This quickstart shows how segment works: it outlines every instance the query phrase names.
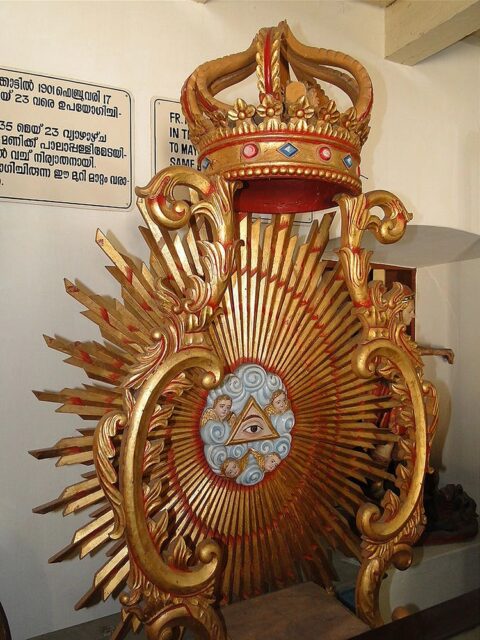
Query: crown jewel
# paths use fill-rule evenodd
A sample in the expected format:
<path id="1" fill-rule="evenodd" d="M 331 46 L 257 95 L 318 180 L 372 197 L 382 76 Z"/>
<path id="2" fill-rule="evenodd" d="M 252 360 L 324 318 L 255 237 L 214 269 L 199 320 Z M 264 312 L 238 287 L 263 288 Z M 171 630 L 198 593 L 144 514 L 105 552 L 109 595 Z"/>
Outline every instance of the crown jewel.
<path id="1" fill-rule="evenodd" d="M 293 35 L 286 23 L 282 22 L 276 28 L 261 28 L 246 51 L 205 63 L 196 69 L 183 85 L 181 101 L 192 141 L 198 147 L 200 169 L 207 174 L 220 174 L 228 180 L 242 180 L 245 186 L 237 192 L 237 209 L 246 212 L 297 212 L 321 209 L 331 205 L 334 197 L 340 193 L 356 195 L 361 192 L 360 171 L 360 151 L 368 135 L 373 95 L 370 77 L 362 65 L 347 54 L 303 45 Z M 230 105 L 215 98 L 220 91 L 240 82 L 256 72 L 259 92 L 258 104 L 253 105 L 240 98 Z M 342 113 L 323 90 L 324 82 L 342 89 L 353 105 Z"/>

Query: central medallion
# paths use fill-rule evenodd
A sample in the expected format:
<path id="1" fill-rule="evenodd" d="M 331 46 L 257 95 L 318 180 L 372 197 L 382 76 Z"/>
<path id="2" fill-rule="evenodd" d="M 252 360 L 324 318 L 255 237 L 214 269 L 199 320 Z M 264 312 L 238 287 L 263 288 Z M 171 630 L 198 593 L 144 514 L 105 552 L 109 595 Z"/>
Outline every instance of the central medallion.
<path id="1" fill-rule="evenodd" d="M 251 486 L 261 482 L 266 474 L 274 471 L 289 454 L 292 440 L 291 432 L 295 423 L 294 415 L 291 409 L 285 386 L 280 377 L 266 370 L 258 364 L 243 364 L 232 374 L 226 376 L 222 384 L 210 391 L 201 417 L 200 430 L 206 460 L 212 471 L 241 485 Z"/>

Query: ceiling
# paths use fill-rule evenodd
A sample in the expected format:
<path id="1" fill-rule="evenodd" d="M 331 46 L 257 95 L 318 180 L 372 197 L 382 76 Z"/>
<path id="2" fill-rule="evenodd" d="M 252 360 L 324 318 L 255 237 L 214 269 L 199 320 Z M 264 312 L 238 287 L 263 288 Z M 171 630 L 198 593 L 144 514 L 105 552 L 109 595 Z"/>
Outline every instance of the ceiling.
<path id="1" fill-rule="evenodd" d="M 376 5 L 384 12 L 385 26 L 385 57 L 392 61 L 409 65 L 413 65 L 459 41 L 468 37 L 470 43 L 480 46 L 480 0 L 354 0 L 356 1 Z"/>
<path id="2" fill-rule="evenodd" d="M 360 2 L 376 6 L 384 12 L 385 30 L 385 58 L 401 64 L 414 65 L 466 37 L 470 43 L 480 47 L 480 0 L 348 0 L 352 2 Z M 197 2 L 206 3 L 210 0 L 195 0 Z"/>

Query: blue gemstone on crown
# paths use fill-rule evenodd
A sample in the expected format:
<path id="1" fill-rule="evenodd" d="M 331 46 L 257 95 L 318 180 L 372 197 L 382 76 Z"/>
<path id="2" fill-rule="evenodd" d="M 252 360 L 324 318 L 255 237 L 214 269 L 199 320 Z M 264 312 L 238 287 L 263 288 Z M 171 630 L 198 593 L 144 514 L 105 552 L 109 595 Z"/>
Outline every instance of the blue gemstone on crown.
<path id="1" fill-rule="evenodd" d="M 346 155 L 348 156 L 343 157 L 343 161 L 344 165 L 348 168 L 351 168 L 353 164 L 353 160 L 351 155 Z"/>
<path id="2" fill-rule="evenodd" d="M 211 163 L 211 160 L 207 157 L 206 157 L 202 160 L 201 167 L 203 170 L 207 170 Z"/>
<path id="3" fill-rule="evenodd" d="M 293 145 L 292 143 L 288 142 L 279 147 L 278 151 L 284 155 L 285 157 L 290 158 L 294 156 L 298 151 L 298 148 Z"/>

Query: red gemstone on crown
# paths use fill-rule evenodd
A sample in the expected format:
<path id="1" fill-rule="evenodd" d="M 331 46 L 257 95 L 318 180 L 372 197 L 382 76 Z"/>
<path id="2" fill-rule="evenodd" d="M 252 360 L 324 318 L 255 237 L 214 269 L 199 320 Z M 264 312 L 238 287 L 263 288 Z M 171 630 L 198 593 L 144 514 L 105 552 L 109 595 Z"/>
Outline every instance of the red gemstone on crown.
<path id="1" fill-rule="evenodd" d="M 332 155 L 331 151 L 328 147 L 322 146 L 319 150 L 319 154 L 321 159 L 326 161 L 330 160 Z"/>
<path id="2" fill-rule="evenodd" d="M 245 158 L 250 159 L 255 157 L 259 152 L 258 146 L 256 144 L 252 143 L 247 143 L 243 148 L 242 153 Z"/>

